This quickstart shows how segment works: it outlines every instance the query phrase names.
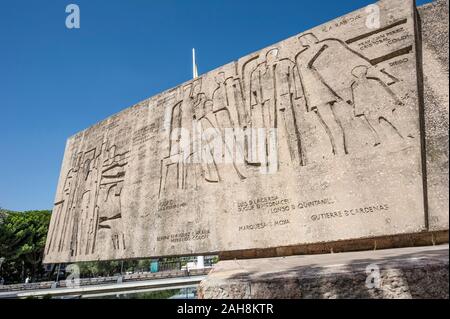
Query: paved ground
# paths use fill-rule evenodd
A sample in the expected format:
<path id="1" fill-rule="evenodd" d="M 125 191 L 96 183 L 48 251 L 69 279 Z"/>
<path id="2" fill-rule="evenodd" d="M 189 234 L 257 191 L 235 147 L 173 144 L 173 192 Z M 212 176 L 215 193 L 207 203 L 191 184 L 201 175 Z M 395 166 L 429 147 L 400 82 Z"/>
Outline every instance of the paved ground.
<path id="1" fill-rule="evenodd" d="M 284 257 L 238 260 L 221 261 L 215 268 L 214 275 L 219 275 L 221 271 L 240 270 L 250 273 L 266 273 L 275 270 L 278 272 L 288 271 L 294 268 L 298 269 L 302 267 L 310 268 L 337 268 L 350 265 L 354 267 L 358 265 L 366 265 L 369 263 L 382 263 L 391 262 L 397 260 L 413 259 L 434 258 L 441 260 L 449 260 L 449 244 L 436 246 L 405 248 L 341 253 L 317 255 L 304 255 Z"/>
<path id="2" fill-rule="evenodd" d="M 217 264 L 214 269 L 200 285 L 199 290 L 199 296 L 205 298 L 388 298 L 448 298 L 448 280 L 449 244 L 436 246 L 392 249 L 371 251 L 353 252 L 319 255 L 306 255 L 285 257 L 222 261 Z M 367 281 L 373 270 L 377 273 L 377 285 L 372 289 L 367 287 Z"/>

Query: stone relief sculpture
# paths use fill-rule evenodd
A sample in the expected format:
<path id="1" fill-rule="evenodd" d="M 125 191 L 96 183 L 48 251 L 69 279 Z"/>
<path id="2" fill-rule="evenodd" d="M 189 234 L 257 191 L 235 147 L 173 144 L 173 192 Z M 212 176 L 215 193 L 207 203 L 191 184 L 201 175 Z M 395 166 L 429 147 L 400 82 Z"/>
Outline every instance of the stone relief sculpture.
<path id="1" fill-rule="evenodd" d="M 245 181 L 250 167 L 263 167 L 269 171 L 278 171 L 280 163 L 279 156 L 286 156 L 295 168 L 307 165 L 301 133 L 301 112 L 314 112 L 327 135 L 334 155 L 347 154 L 346 133 L 335 108 L 339 106 L 352 109 L 355 118 L 363 119 L 372 132 L 374 147 L 381 144 L 380 123 L 385 121 L 401 138 L 405 138 L 394 115 L 396 108 L 404 105 L 388 86 L 399 80 L 383 70 L 378 70 L 369 59 L 354 51 L 344 42 L 338 39 L 319 40 L 313 33 L 305 33 L 298 38 L 301 50 L 294 56 L 282 56 L 279 48 L 268 49 L 265 54 L 250 58 L 243 66 L 241 74 L 227 77 L 221 70 L 214 77 L 216 86 L 209 92 L 203 89 L 202 77 L 181 88 L 180 99 L 173 105 L 170 116 L 170 138 L 169 153 L 161 161 L 160 195 L 169 189 L 196 189 L 201 181 L 208 183 L 218 183 L 225 180 L 231 170 L 238 180 Z M 94 253 L 96 240 L 100 237 L 110 242 L 112 250 L 124 249 L 126 245 L 124 234 L 121 228 L 122 208 L 121 197 L 126 171 L 128 152 L 119 153 L 115 145 L 106 150 L 105 145 L 79 155 L 67 176 L 61 200 L 55 204 L 56 218 L 53 223 L 55 228 L 62 229 L 61 234 L 52 233 L 47 251 L 63 251 L 69 249 L 72 255 L 85 255 Z M 244 141 L 238 141 L 236 135 L 231 146 L 224 137 L 227 129 L 239 129 L 245 132 Z M 196 124 L 204 134 L 200 149 L 191 141 L 182 140 L 195 135 Z M 227 156 L 233 160 L 226 172 L 221 172 L 217 154 L 223 157 Z M 396 81 L 386 83 L 371 74 L 379 72 Z M 275 147 L 271 147 L 270 129 L 276 129 Z M 254 152 L 254 143 L 263 143 L 264 152 Z M 217 139 L 221 140 L 222 149 L 216 149 L 213 142 Z M 306 109 L 302 109 L 295 101 L 304 99 Z M 184 137 L 180 128 L 186 129 L 190 136 Z M 263 135 L 258 135 L 258 129 L 264 129 Z M 237 162 L 236 155 L 244 160 Z M 338 56 L 339 62 L 333 63 Z"/>
<path id="2" fill-rule="evenodd" d="M 346 44 L 339 40 L 335 39 L 328 39 L 320 41 L 313 33 L 307 33 L 299 37 L 299 41 L 304 49 L 296 55 L 296 61 L 304 96 L 306 100 L 307 110 L 315 112 L 328 135 L 332 148 L 333 154 L 338 155 L 347 154 L 345 132 L 341 122 L 335 111 L 337 104 L 347 103 L 351 103 L 350 99 L 338 94 L 339 88 L 347 82 L 351 75 L 352 65 L 370 65 L 369 61 L 350 49 Z M 326 65 L 333 70 L 333 75 L 328 78 L 321 68 Z M 337 56 L 341 57 L 345 63 L 338 68 L 335 61 Z"/>
<path id="3" fill-rule="evenodd" d="M 98 186 L 98 156 L 96 159 L 96 150 L 92 150 L 91 152 L 85 155 L 85 161 L 83 167 L 82 175 L 84 186 L 84 191 L 81 195 L 80 211 L 79 216 L 80 217 L 79 226 L 77 224 L 77 237 L 76 239 L 77 255 L 85 255 L 90 253 L 91 249 L 90 249 L 93 242 L 93 229 L 95 209 L 95 196 Z"/>
<path id="4" fill-rule="evenodd" d="M 119 153 L 115 145 L 107 150 L 107 158 L 103 164 L 99 188 L 99 198 L 97 202 L 98 226 L 99 236 L 110 237 L 110 244 L 114 250 L 125 249 L 126 245 L 124 231 L 122 228 L 122 192 L 126 174 L 126 167 L 128 163 L 128 151 Z"/>
<path id="5" fill-rule="evenodd" d="M 236 84 L 233 78 L 225 78 L 225 73 L 219 73 L 216 78 L 217 86 L 209 99 L 202 91 L 202 78 L 198 79 L 191 84 L 184 87 L 182 101 L 177 102 L 171 112 L 171 123 L 169 133 L 170 138 L 169 155 L 161 161 L 161 169 L 160 194 L 175 180 L 177 189 L 196 188 L 200 176 L 205 181 L 211 183 L 217 183 L 221 180 L 221 176 L 217 161 L 220 156 L 220 164 L 225 156 L 233 159 L 233 168 L 238 179 L 245 179 L 242 164 L 234 160 L 236 152 L 241 153 L 242 149 L 233 150 L 225 139 L 225 130 L 237 127 L 234 122 L 238 121 L 238 101 L 235 90 Z M 200 134 L 204 134 L 202 143 L 199 149 L 196 138 L 196 125 L 201 128 Z M 221 149 L 214 148 L 214 142 L 217 139 L 221 140 Z M 188 136 L 183 136 L 183 131 L 179 129 L 184 129 Z"/>
<path id="6" fill-rule="evenodd" d="M 351 86 L 352 90 L 354 107 L 354 116 L 363 118 L 372 131 L 374 139 L 374 147 L 381 144 L 380 133 L 380 125 L 383 120 L 394 129 L 401 139 L 405 137 L 399 130 L 398 120 L 395 116 L 396 108 L 404 105 L 388 86 L 378 78 L 368 76 L 369 67 L 365 66 L 357 66 L 351 71 L 355 78 Z"/>
<path id="7" fill-rule="evenodd" d="M 278 134 L 282 133 L 282 136 L 287 139 L 288 150 L 273 149 L 278 154 L 272 157 L 276 159 L 280 153 L 290 154 L 290 160 L 297 165 L 303 165 L 304 161 L 302 151 L 301 140 L 298 126 L 298 120 L 296 114 L 296 110 L 293 104 L 293 99 L 297 97 L 297 92 L 294 79 L 296 75 L 296 68 L 295 63 L 288 58 L 281 58 L 279 55 L 279 48 L 274 48 L 267 52 L 265 61 L 258 65 L 251 75 L 250 91 L 251 105 L 250 111 L 251 123 L 251 127 L 256 129 L 261 128 L 265 128 L 268 133 L 270 128 L 279 128 Z M 264 162 L 269 166 L 273 165 L 278 166 L 278 161 L 272 164 L 269 160 L 271 156 L 268 151 L 266 158 L 255 161 L 260 164 Z M 269 150 L 268 136 L 266 134 L 266 147 Z M 252 129 L 252 134 L 256 131 Z M 250 137 L 250 141 L 255 140 Z"/>
<path id="8" fill-rule="evenodd" d="M 70 168 L 65 178 L 60 199 L 54 206 L 54 211 L 56 216 L 54 220 L 53 226 L 55 229 L 50 235 L 50 240 L 46 250 L 47 253 L 54 252 L 61 252 L 70 250 L 72 246 L 73 232 L 73 226 L 74 210 L 76 198 L 78 178 L 80 170 L 80 166 L 81 158 L 79 153 L 71 160 L 74 164 L 72 168 Z"/>
<path id="9" fill-rule="evenodd" d="M 69 213 L 67 207 L 69 203 L 69 199 L 74 188 L 75 187 L 71 185 L 74 183 L 74 169 L 70 169 L 65 178 L 61 196 L 59 201 L 54 205 L 54 211 L 55 217 L 52 221 L 51 233 L 49 235 L 50 240 L 46 250 L 47 254 L 51 252 L 61 252 L 63 247 L 64 236 L 65 228 L 65 223 L 67 216 Z"/>
<path id="10" fill-rule="evenodd" d="M 237 141 L 235 135 L 231 145 L 226 138 L 227 130 L 239 128 L 238 121 L 238 108 L 241 101 L 235 97 L 239 94 L 236 90 L 236 86 L 235 81 L 232 77 L 227 79 L 224 72 L 220 72 L 215 78 L 217 87 L 212 94 L 212 114 L 210 110 L 205 112 L 211 125 L 216 129 L 223 146 L 222 153 L 223 157 L 228 156 L 228 158 L 232 159 L 232 165 L 237 177 L 241 180 L 245 180 L 245 169 L 243 160 L 243 150 L 241 147 L 242 144 Z M 234 90 L 233 94 L 230 94 L 230 89 Z M 209 109 L 206 105 L 205 101 L 205 110 Z"/>
<path id="11" fill-rule="evenodd" d="M 214 103 L 210 100 L 206 100 L 199 106 L 196 118 L 203 134 L 203 144 L 200 151 L 201 157 L 200 165 L 202 170 L 201 175 L 208 183 L 217 183 L 221 180 L 220 173 L 216 159 L 215 153 L 223 151 L 214 149 L 214 142 L 217 138 L 221 138 L 221 134 L 220 127 L 214 112 Z M 226 112 L 226 108 L 220 111 L 222 112 Z M 227 119 L 229 124 L 229 116 Z"/>
<path id="12" fill-rule="evenodd" d="M 413 79 L 405 76 L 404 66 L 412 67 L 415 63 L 414 25 L 411 11 L 388 10 L 394 17 L 378 30 L 367 30 L 358 12 L 347 25 L 334 21 L 233 62 L 133 107 L 132 111 L 116 116 L 104 125 L 96 126 L 71 139 L 58 191 L 45 254 L 77 261 L 84 259 L 94 260 L 99 256 L 128 258 L 135 252 L 140 256 L 156 255 L 162 246 L 165 254 L 174 252 L 191 253 L 189 249 L 201 246 L 186 234 L 199 231 L 211 234 L 211 246 L 220 241 L 213 249 L 227 250 L 233 244 L 233 249 L 250 248 L 237 242 L 238 237 L 256 238 L 260 233 L 277 242 L 265 229 L 247 231 L 244 225 L 226 233 L 220 233 L 221 223 L 232 223 L 241 211 L 239 204 L 256 201 L 272 195 L 295 206 L 299 200 L 316 200 L 325 194 L 338 204 L 343 197 L 338 186 L 349 185 L 348 206 L 374 205 L 369 187 L 379 187 L 377 179 L 362 180 L 361 169 L 373 175 L 383 169 L 393 176 L 398 168 L 409 170 L 401 161 L 415 151 L 418 144 L 413 135 L 418 134 L 416 113 L 417 98 Z M 291 222 L 294 227 L 310 230 L 293 243 L 315 241 L 315 221 L 306 215 L 307 208 Z M 247 223 L 256 216 L 265 222 L 268 215 L 257 206 L 241 221 Z M 392 157 L 397 165 L 390 167 L 373 160 L 385 155 Z M 137 129 L 147 127 L 133 142 L 133 124 Z M 386 198 L 386 205 L 398 200 L 384 192 L 379 198 Z M 140 227 L 141 216 L 148 225 L 131 235 L 130 230 Z M 291 213 L 274 206 L 280 217 Z M 333 170 L 337 167 L 345 171 L 338 178 Z M 134 244 L 141 235 L 148 243 Z M 388 143 L 391 137 L 397 143 Z M 342 235 L 331 238 L 341 240 Z M 357 193 L 353 201 L 349 197 Z"/>
<path id="13" fill-rule="evenodd" d="M 98 239 L 109 241 L 112 249 L 125 249 L 125 239 L 121 225 L 122 212 L 121 195 L 126 171 L 128 151 L 121 153 L 117 151 L 117 147 L 113 146 L 108 149 L 104 145 L 87 152 L 78 154 L 74 167 L 70 169 L 64 182 L 63 193 L 60 201 L 55 204 L 55 218 L 53 227 L 59 231 L 52 230 L 49 243 L 46 249 L 47 253 L 69 251 L 71 256 L 87 256 L 95 253 L 96 243 Z"/>
<path id="14" fill-rule="evenodd" d="M 86 244 L 88 240 L 88 223 L 93 219 L 94 201 L 94 196 L 91 197 L 91 193 L 95 193 L 96 181 L 94 181 L 97 177 L 95 164 L 94 164 L 97 151 L 96 148 L 80 154 L 80 164 L 77 169 L 77 191 L 73 196 L 71 214 L 69 221 L 70 226 L 69 231 L 71 235 L 68 243 L 71 256 L 85 255 L 87 250 L 86 248 Z"/>
<path id="15" fill-rule="evenodd" d="M 373 92 L 372 98 L 381 101 L 379 94 L 390 97 L 392 101 L 385 101 L 390 105 L 402 105 L 388 86 L 400 81 L 384 69 L 378 70 L 372 61 L 350 48 L 348 44 L 336 38 L 319 39 L 312 33 L 305 33 L 298 38 L 300 50 L 293 56 L 282 56 L 279 48 L 268 49 L 265 54 L 253 56 L 243 64 L 241 73 L 227 78 L 224 71 L 219 71 L 215 76 L 216 87 L 209 93 L 203 89 L 201 78 L 184 87 L 183 99 L 176 103 L 171 114 L 171 136 L 180 128 L 188 129 L 190 134 L 194 132 L 191 122 L 198 123 L 201 132 L 209 131 L 207 136 L 203 136 L 204 144 L 201 150 L 196 150 L 195 144 L 191 146 L 189 154 L 184 154 L 180 147 L 182 136 L 172 139 L 169 150 L 170 155 L 162 160 L 160 195 L 167 187 L 167 182 L 175 180 L 177 189 L 186 189 L 187 170 L 190 168 L 196 171 L 191 176 L 201 176 L 204 181 L 210 183 L 217 183 L 223 180 L 217 161 L 217 153 L 236 157 L 235 151 L 244 158 L 243 162 L 233 161 L 232 169 L 241 180 L 245 180 L 249 168 L 253 166 L 262 168 L 267 172 L 278 172 L 280 162 L 288 161 L 296 167 L 308 165 L 301 134 L 302 119 L 306 113 L 313 112 L 327 135 L 334 155 L 348 155 L 345 127 L 336 109 L 352 110 L 355 118 L 364 118 L 374 136 L 374 145 L 380 145 L 379 134 L 375 124 L 383 120 L 389 124 L 402 136 L 395 124 L 395 118 L 380 109 L 382 104 L 367 99 L 368 92 Z M 224 138 L 226 129 L 238 129 L 245 131 L 245 139 L 243 143 L 233 140 L 238 150 L 230 149 Z M 215 138 L 223 138 L 224 149 L 217 150 L 213 146 Z M 306 109 L 302 109 L 296 101 L 303 99 Z M 193 157 L 201 161 L 194 169 Z M 391 79 L 387 84 L 380 78 Z M 367 71 L 371 69 L 371 76 L 367 76 Z M 382 59 L 374 59 L 379 63 Z M 280 160 L 280 156 L 288 159 Z"/>
<path id="16" fill-rule="evenodd" d="M 59 239 L 58 248 L 60 252 L 70 250 L 72 247 L 72 241 L 73 221 L 75 217 L 76 203 L 76 194 L 77 196 L 80 168 L 81 166 L 82 154 L 77 154 L 75 158 L 75 164 L 72 169 L 70 169 L 67 177 L 65 182 L 64 201 L 65 207 L 63 211 L 62 226 L 62 232 Z"/>
<path id="17" fill-rule="evenodd" d="M 173 106 L 171 114 L 169 134 L 169 155 L 161 160 L 161 168 L 160 194 L 166 190 L 169 185 L 178 189 L 186 189 L 188 184 L 187 176 L 191 179 L 195 179 L 195 174 L 189 174 L 188 170 L 193 168 L 188 167 L 187 163 L 192 157 L 192 144 L 190 138 L 193 133 L 193 129 L 192 125 L 194 117 L 194 110 L 201 105 L 205 95 L 201 93 L 201 78 L 191 84 L 187 85 L 182 88 L 182 99 Z M 183 132 L 188 132 L 189 136 L 183 135 Z M 175 185 L 172 181 L 176 181 Z"/>

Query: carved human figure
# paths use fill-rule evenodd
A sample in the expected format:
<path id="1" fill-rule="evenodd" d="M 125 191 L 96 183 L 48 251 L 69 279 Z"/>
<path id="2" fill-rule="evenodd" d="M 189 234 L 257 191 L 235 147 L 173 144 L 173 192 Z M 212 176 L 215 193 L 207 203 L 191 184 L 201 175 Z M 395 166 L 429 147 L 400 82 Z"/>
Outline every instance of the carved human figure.
<path id="1" fill-rule="evenodd" d="M 126 248 L 125 236 L 123 231 L 122 210 L 122 194 L 128 161 L 126 156 L 128 152 L 120 153 L 116 153 L 116 146 L 113 146 L 107 150 L 108 157 L 104 162 L 101 174 L 98 207 L 98 211 L 99 219 L 98 224 L 99 232 L 102 232 L 106 247 L 110 247 L 114 250 L 122 250 Z"/>
<path id="2" fill-rule="evenodd" d="M 86 244 L 88 240 L 87 225 L 89 220 L 93 218 L 93 210 L 95 197 L 90 194 L 95 192 L 96 183 L 92 179 L 93 168 L 95 160 L 96 148 L 89 151 L 81 153 L 80 161 L 81 165 L 78 170 L 76 185 L 76 191 L 72 201 L 70 213 L 70 250 L 71 256 L 84 255 L 86 254 Z"/>
<path id="3" fill-rule="evenodd" d="M 224 72 L 220 72 L 215 78 L 217 86 L 212 95 L 212 110 L 205 102 L 205 115 L 212 128 L 216 129 L 221 139 L 223 145 L 222 150 L 223 157 L 233 162 L 224 164 L 232 164 L 237 177 L 242 180 L 245 179 L 244 154 L 243 145 L 239 144 L 234 134 L 232 138 L 226 136 L 227 134 L 231 134 L 236 128 L 238 128 L 236 116 L 233 118 L 232 113 L 237 114 L 238 112 L 235 97 L 230 95 L 230 82 L 234 84 L 232 78 L 226 78 Z"/>
<path id="4" fill-rule="evenodd" d="M 178 189 L 186 189 L 196 184 L 195 173 L 188 170 L 195 170 L 196 168 L 187 164 L 193 161 L 193 148 L 192 137 L 194 133 L 193 123 L 195 118 L 195 109 L 199 107 L 205 99 L 205 95 L 201 91 L 202 80 L 201 78 L 184 87 L 183 86 L 182 99 L 172 108 L 169 135 L 169 155 L 161 160 L 161 175 L 159 197 L 164 193 L 168 185 L 174 183 L 174 187 Z"/>
<path id="5" fill-rule="evenodd" d="M 202 108 L 197 108 L 196 116 L 201 134 L 200 139 L 201 137 L 200 153 L 201 157 L 200 160 L 203 178 L 210 183 L 218 183 L 221 179 L 220 173 L 217 164 L 215 152 L 221 151 L 214 148 L 217 144 L 216 142 L 221 139 L 220 134 L 220 130 L 217 129 L 217 124 L 213 108 L 213 103 L 211 100 L 207 100 L 202 104 Z"/>
<path id="6" fill-rule="evenodd" d="M 296 61 L 302 87 L 303 87 L 307 110 L 315 112 L 323 126 L 330 140 L 333 154 L 346 153 L 345 144 L 345 136 L 344 131 L 335 113 L 333 108 L 335 104 L 341 102 L 341 98 L 323 81 L 318 70 L 314 67 L 314 63 L 317 58 L 323 51 L 324 45 L 320 43 L 314 35 L 310 34 L 305 34 L 298 39 L 304 49 L 296 56 Z"/>
<path id="7" fill-rule="evenodd" d="M 249 121 L 245 106 L 244 89 L 242 85 L 241 78 L 235 76 L 226 78 L 224 85 L 226 89 L 227 97 L 227 105 L 231 115 L 231 118 L 236 127 L 238 127 L 242 129 L 246 129 Z M 216 83 L 218 80 L 216 78 Z"/>
<path id="8" fill-rule="evenodd" d="M 397 124 L 398 119 L 395 115 L 396 107 L 404 105 L 394 93 L 385 83 L 378 78 L 368 76 L 369 67 L 365 66 L 357 66 L 351 71 L 355 79 L 351 85 L 354 108 L 354 112 L 355 116 L 363 119 L 369 127 L 374 137 L 374 146 L 380 145 L 381 141 L 380 136 L 380 124 L 383 121 L 390 125 L 399 136 L 403 139 L 403 135 L 399 129 L 401 125 Z"/>
<path id="9" fill-rule="evenodd" d="M 81 224 L 78 237 L 79 239 L 79 250 L 78 254 L 83 255 L 88 255 L 92 252 L 92 248 L 94 240 L 94 235 L 96 218 L 95 216 L 96 198 L 98 186 L 98 168 L 100 159 L 98 156 L 93 160 L 86 161 L 86 166 L 84 174 L 85 181 L 84 182 L 84 192 L 82 196 L 80 208 Z"/>
<path id="10" fill-rule="evenodd" d="M 91 194 L 95 192 L 95 190 L 91 190 L 90 186 L 91 182 L 91 162 L 87 161 L 83 170 L 83 177 L 86 183 L 85 191 L 82 193 L 80 206 L 79 211 L 80 217 L 77 238 L 78 241 L 77 246 L 77 255 L 85 254 L 85 249 L 82 248 L 86 246 L 88 231 L 87 233 L 87 228 L 88 222 L 90 218 L 90 214 Z"/>
<path id="11" fill-rule="evenodd" d="M 271 137 L 266 133 L 265 145 L 267 154 L 265 158 L 259 158 L 260 152 L 253 152 L 250 158 L 250 162 L 255 164 L 266 165 L 269 167 L 269 171 L 276 171 L 279 165 L 278 158 L 278 153 L 283 154 L 289 154 L 290 160 L 295 163 L 301 165 L 303 164 L 303 157 L 300 136 L 296 121 L 297 116 L 293 104 L 295 89 L 294 81 L 295 63 L 287 58 L 283 59 L 279 58 L 279 50 L 275 48 L 267 52 L 265 61 L 259 64 L 251 74 L 250 93 L 250 116 L 251 120 L 252 134 L 256 133 L 254 129 L 264 128 L 268 134 L 270 129 L 282 129 L 282 136 L 288 141 L 279 145 L 287 145 L 288 150 L 280 149 L 276 146 L 270 147 L 269 142 Z M 252 138 L 249 140 L 253 143 L 256 139 Z M 277 152 L 275 156 L 269 152 Z"/>
<path id="12" fill-rule="evenodd" d="M 185 135 L 181 147 L 181 151 L 179 159 L 180 163 L 182 177 L 181 184 L 181 189 L 194 189 L 198 187 L 199 171 L 199 167 L 200 155 L 198 150 L 195 145 L 196 141 L 196 131 L 194 126 L 196 122 L 196 109 L 202 108 L 203 105 L 207 99 L 206 94 L 202 92 L 202 78 L 197 78 L 192 84 L 188 99 L 189 106 L 187 111 L 183 110 L 186 115 Z"/>
<path id="13" fill-rule="evenodd" d="M 168 184 L 175 183 L 175 187 L 179 189 L 183 188 L 184 175 L 183 160 L 183 149 L 182 144 L 186 142 L 183 141 L 183 130 L 187 120 L 186 114 L 189 114 L 191 103 L 190 99 L 191 93 L 191 86 L 189 85 L 182 88 L 182 99 L 172 107 L 169 135 L 169 155 L 161 160 L 161 171 L 160 194 L 165 191 Z"/>
<path id="14" fill-rule="evenodd" d="M 71 168 L 68 172 L 64 181 L 61 195 L 59 200 L 54 206 L 53 213 L 55 214 L 55 218 L 52 221 L 51 232 L 49 235 L 49 242 L 47 246 L 47 254 L 55 251 L 61 252 L 64 238 L 63 234 L 64 232 L 65 221 L 67 220 L 68 208 L 69 199 L 73 189 L 74 175 L 74 170 Z"/>
<path id="15" fill-rule="evenodd" d="M 351 70 L 357 65 L 363 65 L 370 66 L 370 62 L 366 58 L 352 50 L 343 42 L 337 39 L 327 39 L 320 41 L 313 33 L 308 33 L 299 37 L 299 42 L 303 48 L 297 56 L 296 61 L 301 83 L 306 101 L 307 111 L 312 111 L 316 113 L 328 136 L 332 147 L 332 153 L 336 155 L 347 153 L 345 132 L 341 121 L 336 111 L 337 107 L 347 108 L 351 103 L 351 84 L 353 80 L 351 74 Z"/>
<path id="16" fill-rule="evenodd" d="M 45 254 L 48 255 L 54 252 L 57 247 L 57 243 L 60 236 L 60 226 L 62 217 L 64 213 L 64 208 L 65 208 L 64 204 L 65 202 L 66 201 L 62 200 L 54 204 L 54 208 L 53 209 L 52 214 L 54 217 L 52 219 L 49 227 L 48 242 L 46 246 Z"/>
<path id="17" fill-rule="evenodd" d="M 63 209 L 64 215 L 62 222 L 62 229 L 59 241 L 59 252 L 68 251 L 72 254 L 75 252 L 73 248 L 75 244 L 74 231 L 74 227 L 76 224 L 75 220 L 76 218 L 75 213 L 77 208 L 77 204 L 78 184 L 80 176 L 81 170 L 81 164 L 83 157 L 84 153 L 80 153 L 74 156 L 74 164 L 67 177 L 66 182 L 64 187 L 66 196 L 64 203 L 65 208 Z"/>
<path id="18" fill-rule="evenodd" d="M 185 149 L 183 143 L 187 142 L 183 140 L 184 136 L 182 134 L 183 130 L 191 132 L 192 120 L 194 112 L 194 106 L 196 102 L 193 93 L 198 86 L 194 84 L 185 86 L 183 89 L 183 93 L 182 100 L 175 105 L 173 109 L 170 133 L 170 151 L 169 149 L 170 156 L 182 155 Z"/>

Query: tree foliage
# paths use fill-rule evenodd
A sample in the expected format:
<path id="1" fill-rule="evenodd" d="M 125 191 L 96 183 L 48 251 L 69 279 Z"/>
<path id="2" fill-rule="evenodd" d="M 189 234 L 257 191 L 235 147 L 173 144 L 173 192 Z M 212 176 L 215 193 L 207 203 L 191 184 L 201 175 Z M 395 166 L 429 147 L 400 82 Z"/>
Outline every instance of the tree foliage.
<path id="1" fill-rule="evenodd" d="M 27 276 L 30 276 L 33 281 L 46 280 L 54 280 L 57 276 L 54 270 L 44 278 L 44 269 L 42 264 L 47 235 L 51 217 L 51 211 L 36 211 L 18 212 L 8 211 L 0 208 L 0 258 L 4 258 L 0 270 L 0 277 L 4 278 L 7 284 L 19 283 L 24 281 Z M 150 270 L 152 259 L 140 259 L 142 260 L 112 261 L 86 262 L 77 264 L 80 268 L 80 274 L 82 278 L 111 276 L 121 273 L 132 272 L 146 272 Z M 159 259 L 162 270 L 172 270 L 179 269 L 187 263 L 188 259 L 182 258 L 162 258 Z M 65 279 L 63 273 L 58 279 Z"/>
<path id="2" fill-rule="evenodd" d="M 7 212 L 6 212 L 2 210 L 0 226 L 0 257 L 6 258 L 2 265 L 2 276 L 10 283 L 23 281 L 25 276 L 30 276 L 35 280 L 40 278 L 43 273 L 42 261 L 51 214 L 50 211 Z"/>
<path id="3" fill-rule="evenodd" d="M 130 260 L 122 262 L 120 261 L 108 261 L 88 262 L 78 263 L 80 270 L 80 274 L 82 278 L 112 276 L 120 273 L 133 272 L 146 272 L 150 270 L 150 266 L 151 260 L 144 259 L 142 260 Z"/>

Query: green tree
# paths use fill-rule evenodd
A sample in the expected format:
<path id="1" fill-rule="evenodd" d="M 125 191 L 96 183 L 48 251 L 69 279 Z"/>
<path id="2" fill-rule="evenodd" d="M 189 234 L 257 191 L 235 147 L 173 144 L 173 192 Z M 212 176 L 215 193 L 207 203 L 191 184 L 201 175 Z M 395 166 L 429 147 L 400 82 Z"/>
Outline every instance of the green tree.
<path id="1" fill-rule="evenodd" d="M 5 258 L 2 268 L 2 276 L 6 278 L 9 283 L 23 281 L 25 276 L 30 275 L 33 280 L 40 278 L 43 273 L 42 262 L 44 249 L 51 216 L 51 211 L 29 211 L 27 212 L 9 212 L 3 215 L 2 221 L 0 224 L 0 256 Z"/>
<path id="2" fill-rule="evenodd" d="M 5 220 L 7 216 L 10 211 L 3 209 L 0 206 L 0 224 L 2 224 L 4 220 L 4 218 Z"/>
<path id="3" fill-rule="evenodd" d="M 82 278 L 95 277 L 101 277 L 112 276 L 116 274 L 120 273 L 121 267 L 121 263 L 118 261 L 101 261 L 97 262 L 87 262 L 77 263 L 80 269 L 80 275 Z"/>
<path id="4" fill-rule="evenodd" d="M 150 268 L 150 264 L 151 260 L 142 259 L 144 260 L 128 260 L 123 262 L 123 266 L 121 261 L 109 261 L 87 262 L 77 263 L 80 269 L 80 276 L 84 278 L 91 277 L 96 277 L 111 276 L 121 273 L 119 272 L 125 273 L 129 271 L 133 272 L 144 271 L 148 271 Z"/>

